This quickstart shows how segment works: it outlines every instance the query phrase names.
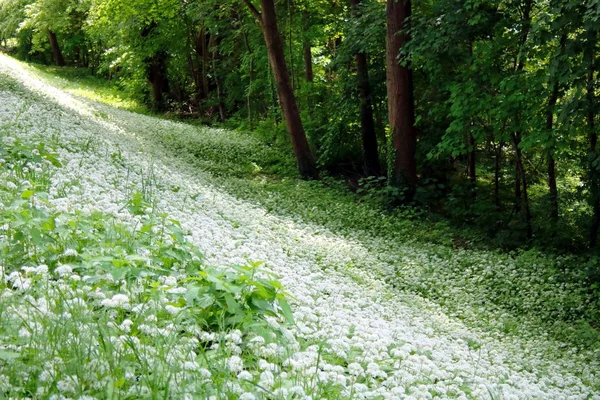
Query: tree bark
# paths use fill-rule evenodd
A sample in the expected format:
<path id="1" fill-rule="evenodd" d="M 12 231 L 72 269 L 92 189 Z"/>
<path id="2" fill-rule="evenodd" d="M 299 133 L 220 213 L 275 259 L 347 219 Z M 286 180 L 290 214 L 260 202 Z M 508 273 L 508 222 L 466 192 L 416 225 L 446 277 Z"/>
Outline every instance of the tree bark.
<path id="1" fill-rule="evenodd" d="M 367 176 L 377 176 L 381 174 L 381 168 L 379 158 L 378 145 L 373 114 L 371 91 L 369 80 L 367 56 L 364 52 L 357 52 L 355 55 L 355 62 L 357 73 L 357 82 L 359 91 L 360 109 L 361 128 L 364 158 L 364 171 Z M 362 0 L 350 0 L 354 18 L 358 18 L 360 15 L 359 5 Z"/>
<path id="2" fill-rule="evenodd" d="M 527 179 L 523 162 L 522 150 L 520 147 L 522 132 L 518 131 L 512 134 L 515 156 L 515 211 L 521 211 L 521 202 L 525 209 L 526 226 L 527 236 L 530 240 L 532 237 L 532 217 L 528 197 L 528 190 Z M 515 73 L 520 73 L 524 70 L 526 58 L 523 54 L 531 28 L 531 14 L 533 7 L 533 0 L 527 0 L 523 6 L 522 13 L 523 16 L 522 21 L 523 25 L 519 45 L 518 52 L 515 59 Z"/>
<path id="3" fill-rule="evenodd" d="M 312 52 L 310 42 L 306 41 L 303 46 L 303 53 L 305 68 L 305 78 L 307 82 L 312 83 L 314 82 L 314 78 L 312 62 Z"/>
<path id="4" fill-rule="evenodd" d="M 494 170 L 494 203 L 498 209 L 501 207 L 500 194 L 500 166 L 502 154 L 503 143 L 501 142 L 497 144 L 495 149 Z"/>
<path id="5" fill-rule="evenodd" d="M 474 196 L 476 193 L 476 186 L 477 182 L 476 175 L 476 141 L 472 133 L 469 131 L 468 137 L 468 141 L 470 149 L 467 155 L 468 167 L 468 176 L 470 185 Z"/>
<path id="6" fill-rule="evenodd" d="M 166 73 L 166 60 L 167 56 L 166 52 L 160 51 L 150 58 L 149 66 L 148 79 L 150 82 L 152 87 L 154 107 L 158 109 L 162 109 L 162 101 L 163 93 L 167 93 L 169 88 L 168 79 Z"/>
<path id="7" fill-rule="evenodd" d="M 48 36 L 53 55 L 56 65 L 60 67 L 65 66 L 65 61 L 60 48 L 56 35 L 54 32 L 49 30 L 48 32 Z"/>
<path id="8" fill-rule="evenodd" d="M 314 82 L 314 78 L 312 61 L 312 57 L 311 42 L 308 36 L 309 22 L 309 18 L 308 14 L 305 10 L 302 14 L 303 34 L 304 34 L 303 43 L 303 55 L 305 71 L 305 78 L 307 82 L 312 83 Z"/>
<path id="9" fill-rule="evenodd" d="M 523 205 L 525 209 L 526 229 L 528 239 L 532 239 L 532 217 L 529 204 L 528 197 L 528 185 L 523 162 L 522 151 L 520 147 L 521 137 L 521 132 L 513 133 L 513 143 L 515 151 L 516 159 L 516 165 L 518 173 L 522 186 Z"/>
<path id="10" fill-rule="evenodd" d="M 291 84 L 284 53 L 283 43 L 278 29 L 274 1 L 272 0 L 260 0 L 262 12 L 258 11 L 249 0 L 243 0 L 251 12 L 259 21 L 267 47 L 270 65 L 276 82 L 280 105 L 282 109 L 295 155 L 299 172 L 303 179 L 318 179 L 318 173 L 315 160 L 310 149 L 302 123 L 300 114 Z"/>
<path id="11" fill-rule="evenodd" d="M 217 72 L 216 64 L 217 50 L 216 36 L 212 34 L 210 39 L 209 46 L 212 50 L 212 63 L 214 79 L 217 91 L 217 97 L 220 120 L 222 123 L 226 121 L 226 116 L 224 104 L 222 98 L 221 87 Z"/>
<path id="12" fill-rule="evenodd" d="M 416 138 L 413 81 L 412 71 L 409 66 L 401 65 L 399 61 L 399 53 L 404 44 L 410 39 L 408 34 L 400 31 L 408 27 L 411 10 L 411 0 L 387 0 L 386 65 L 389 123 L 392 134 L 395 155 L 394 170 L 392 176 L 392 183 L 396 185 L 406 185 L 408 189 L 407 196 L 410 200 L 414 195 L 417 179 L 415 154 L 416 150 Z"/>

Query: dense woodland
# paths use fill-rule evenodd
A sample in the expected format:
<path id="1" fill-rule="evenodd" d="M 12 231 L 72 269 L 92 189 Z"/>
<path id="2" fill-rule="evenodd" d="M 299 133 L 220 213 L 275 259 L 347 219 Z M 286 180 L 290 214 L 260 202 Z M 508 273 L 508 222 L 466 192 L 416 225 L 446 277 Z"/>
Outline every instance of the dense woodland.
<path id="1" fill-rule="evenodd" d="M 0 37 L 4 48 L 25 60 L 78 68 L 118 83 L 122 90 L 156 111 L 246 130 L 294 155 L 299 173 L 303 178 L 342 177 L 359 196 L 383 203 L 387 207 L 410 206 L 467 227 L 475 227 L 502 245 L 517 246 L 526 243 L 574 252 L 597 247 L 600 220 L 599 75 L 600 3 L 596 0 L 429 0 L 413 4 L 406 0 L 287 0 L 233 1 L 193 0 L 1 0 L 0 5 Z"/>

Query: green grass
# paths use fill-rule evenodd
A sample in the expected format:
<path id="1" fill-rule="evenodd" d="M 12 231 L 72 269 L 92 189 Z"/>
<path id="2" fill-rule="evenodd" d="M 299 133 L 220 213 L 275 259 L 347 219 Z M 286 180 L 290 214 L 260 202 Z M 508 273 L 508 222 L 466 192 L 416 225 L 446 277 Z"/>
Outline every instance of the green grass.
<path id="1" fill-rule="evenodd" d="M 108 80 L 102 77 L 91 75 L 91 71 L 87 68 L 67 67 L 58 67 L 39 64 L 31 64 L 29 65 L 55 86 L 64 90 L 69 93 L 87 98 L 91 100 L 98 101 L 111 106 L 134 112 L 146 114 L 151 114 L 150 110 L 138 99 L 120 87 L 118 80 Z"/>

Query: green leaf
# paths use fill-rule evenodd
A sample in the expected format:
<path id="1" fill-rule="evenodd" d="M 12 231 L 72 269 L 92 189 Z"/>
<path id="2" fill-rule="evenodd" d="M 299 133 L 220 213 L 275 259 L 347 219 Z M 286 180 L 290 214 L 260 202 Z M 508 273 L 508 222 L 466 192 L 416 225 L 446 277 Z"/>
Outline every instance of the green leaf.
<path id="1" fill-rule="evenodd" d="M 240 311 L 240 307 L 238 303 L 233 297 L 232 295 L 226 293 L 225 295 L 224 293 L 224 298 L 226 302 L 227 306 L 229 312 L 234 313 L 238 313 L 236 312 Z"/>
<path id="2" fill-rule="evenodd" d="M 214 296 L 208 293 L 205 293 L 198 297 L 197 296 L 196 303 L 202 308 L 207 308 L 211 306 L 215 303 L 216 299 Z"/>
<path id="3" fill-rule="evenodd" d="M 292 310 L 289 304 L 284 298 L 279 298 L 278 303 L 281 309 L 283 315 L 290 324 L 294 324 L 294 319 Z"/>
<path id="4" fill-rule="evenodd" d="M 7 361 L 15 359 L 19 357 L 20 355 L 19 353 L 6 350 L 0 350 L 0 360 Z"/>

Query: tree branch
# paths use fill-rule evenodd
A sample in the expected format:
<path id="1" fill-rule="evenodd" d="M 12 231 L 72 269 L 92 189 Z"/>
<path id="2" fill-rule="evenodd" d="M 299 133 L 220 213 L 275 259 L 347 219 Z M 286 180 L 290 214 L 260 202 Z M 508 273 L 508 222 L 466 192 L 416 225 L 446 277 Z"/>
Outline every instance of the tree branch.
<path id="1" fill-rule="evenodd" d="M 263 25 L 262 24 L 262 16 L 260 12 L 257 9 L 251 2 L 250 0 L 243 0 L 244 4 L 248 7 L 253 16 L 258 20 L 259 24 Z"/>

